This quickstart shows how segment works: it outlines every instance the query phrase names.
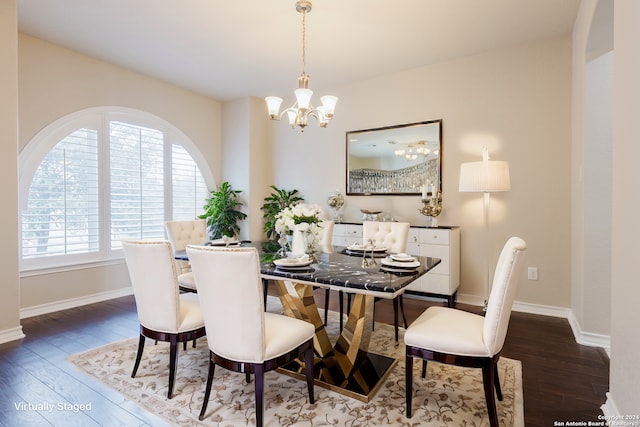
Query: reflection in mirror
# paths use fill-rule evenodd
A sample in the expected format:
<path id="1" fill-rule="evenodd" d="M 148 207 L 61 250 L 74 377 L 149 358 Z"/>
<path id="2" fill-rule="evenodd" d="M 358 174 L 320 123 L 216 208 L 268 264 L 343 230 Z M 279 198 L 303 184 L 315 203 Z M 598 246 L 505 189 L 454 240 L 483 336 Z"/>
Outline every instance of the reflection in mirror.
<path id="1" fill-rule="evenodd" d="M 347 195 L 374 195 L 378 194 L 411 195 L 441 191 L 441 153 L 442 119 L 422 122 L 364 130 L 346 132 L 347 157 L 346 190 Z"/>

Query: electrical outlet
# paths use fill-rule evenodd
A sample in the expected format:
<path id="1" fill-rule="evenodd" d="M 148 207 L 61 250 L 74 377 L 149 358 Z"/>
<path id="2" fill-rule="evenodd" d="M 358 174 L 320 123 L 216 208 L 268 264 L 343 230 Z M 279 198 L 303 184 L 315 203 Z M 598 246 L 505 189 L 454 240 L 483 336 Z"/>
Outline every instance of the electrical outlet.
<path id="1" fill-rule="evenodd" d="M 537 267 L 529 267 L 528 270 L 528 280 L 538 280 L 538 271 Z"/>

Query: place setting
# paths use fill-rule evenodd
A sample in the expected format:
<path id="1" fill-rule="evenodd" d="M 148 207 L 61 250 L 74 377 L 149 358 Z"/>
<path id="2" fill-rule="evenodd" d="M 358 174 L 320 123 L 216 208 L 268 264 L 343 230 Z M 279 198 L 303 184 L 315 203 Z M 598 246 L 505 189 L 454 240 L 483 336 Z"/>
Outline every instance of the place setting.
<path id="1" fill-rule="evenodd" d="M 313 257 L 312 257 L 307 254 L 299 256 L 289 256 L 285 258 L 274 259 L 272 262 L 276 267 L 277 270 L 288 271 L 305 271 L 314 270 L 311 266 L 314 261 Z"/>
<path id="2" fill-rule="evenodd" d="M 364 256 L 369 254 L 377 258 L 386 256 L 388 249 L 386 246 L 379 246 L 371 244 L 363 244 L 355 243 L 345 248 L 344 253 L 354 256 Z"/>
<path id="3" fill-rule="evenodd" d="M 395 254 L 391 254 L 381 260 L 381 271 L 383 271 L 398 274 L 414 274 L 421 265 L 417 258 L 411 255 L 404 253 L 397 253 Z"/>
<path id="4" fill-rule="evenodd" d="M 236 247 L 241 245 L 242 243 L 241 241 L 234 237 L 223 236 L 222 238 L 206 241 L 205 245 L 209 246 L 222 247 Z"/>

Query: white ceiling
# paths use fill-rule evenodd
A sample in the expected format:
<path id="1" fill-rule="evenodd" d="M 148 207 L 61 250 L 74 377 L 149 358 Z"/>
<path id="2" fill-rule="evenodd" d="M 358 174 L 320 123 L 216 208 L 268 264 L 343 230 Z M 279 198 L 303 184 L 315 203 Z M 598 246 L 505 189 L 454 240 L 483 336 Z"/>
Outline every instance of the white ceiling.
<path id="1" fill-rule="evenodd" d="M 18 18 L 20 31 L 89 55 L 193 90 L 223 101 L 247 96 L 290 95 L 297 85 L 297 77 L 301 70 L 301 15 L 296 12 L 293 0 L 18 0 Z M 576 16 L 579 0 L 316 0 L 307 19 L 307 72 L 310 76 L 310 88 L 319 93 L 326 89 L 384 74 L 477 53 L 570 33 Z"/>

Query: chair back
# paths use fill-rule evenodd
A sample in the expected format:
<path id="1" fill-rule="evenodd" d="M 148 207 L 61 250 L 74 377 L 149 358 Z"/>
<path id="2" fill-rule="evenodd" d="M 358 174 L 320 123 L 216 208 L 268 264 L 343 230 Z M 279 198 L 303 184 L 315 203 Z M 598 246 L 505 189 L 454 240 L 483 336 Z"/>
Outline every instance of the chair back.
<path id="1" fill-rule="evenodd" d="M 264 338 L 265 330 L 263 292 L 258 251 L 252 247 L 229 248 L 188 245 L 187 251 L 198 288 L 198 294 L 202 310 L 209 347 L 211 351 L 225 358 L 241 362 L 260 363 L 264 362 Z"/>
<path id="2" fill-rule="evenodd" d="M 318 244 L 322 246 L 332 246 L 332 241 L 334 226 L 334 221 L 330 220 L 325 220 L 320 223 L 321 228 L 321 232 L 318 240 Z"/>
<path id="3" fill-rule="evenodd" d="M 366 221 L 363 224 L 363 244 L 368 244 L 370 240 L 377 246 L 386 246 L 390 252 L 401 253 L 406 252 L 410 223 L 404 222 L 388 222 Z"/>
<path id="4" fill-rule="evenodd" d="M 168 241 L 131 240 L 122 242 L 123 249 L 135 298 L 139 322 L 143 326 L 160 332 L 177 333 L 179 324 L 180 305 L 177 278 L 171 245 Z"/>
<path id="5" fill-rule="evenodd" d="M 168 239 L 172 246 L 174 251 L 180 251 L 184 250 L 188 244 L 201 244 L 207 241 L 206 219 L 197 219 L 195 220 L 171 221 L 165 221 L 165 231 Z M 188 261 L 180 260 L 174 260 L 179 274 L 189 272 L 191 269 Z"/>
<path id="6" fill-rule="evenodd" d="M 527 246 L 524 240 L 518 237 L 511 237 L 506 243 L 500 255 L 497 263 L 484 321 L 483 332 L 483 338 L 486 346 L 491 355 L 497 354 L 502 348 L 506 337 L 511 311 L 517 288 L 518 283 L 524 264 L 524 259 Z"/>
<path id="7" fill-rule="evenodd" d="M 169 221 L 165 222 L 165 229 L 168 239 L 175 251 L 180 251 L 184 250 L 188 244 L 201 244 L 207 241 L 206 219 L 197 219 L 196 220 L 174 221 Z"/>

